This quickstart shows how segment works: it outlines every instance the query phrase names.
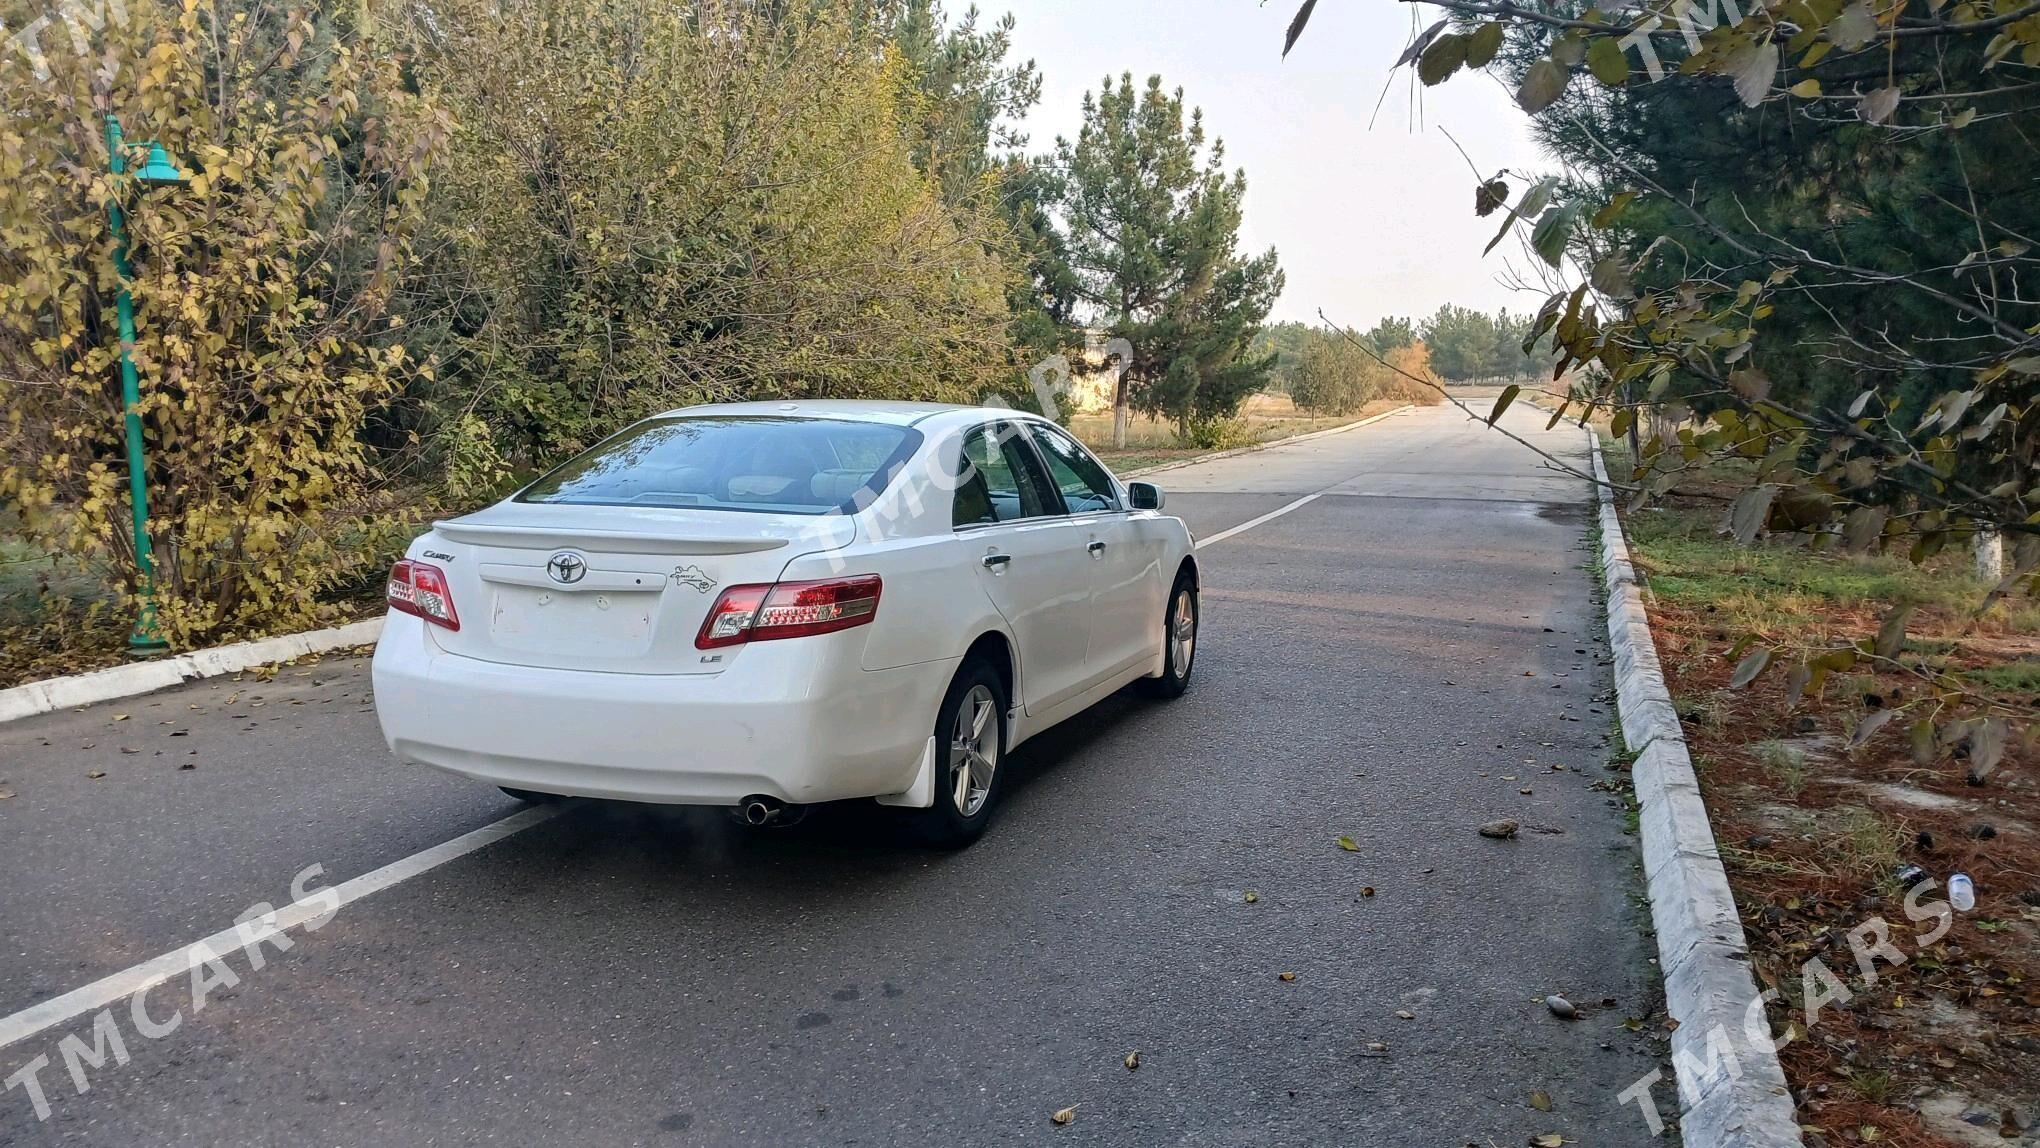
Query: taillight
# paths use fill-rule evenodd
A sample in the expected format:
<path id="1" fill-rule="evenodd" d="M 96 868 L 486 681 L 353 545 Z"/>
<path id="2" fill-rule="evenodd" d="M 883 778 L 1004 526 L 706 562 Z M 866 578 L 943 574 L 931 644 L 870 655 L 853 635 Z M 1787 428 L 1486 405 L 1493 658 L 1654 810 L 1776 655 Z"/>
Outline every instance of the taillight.
<path id="1" fill-rule="evenodd" d="M 697 636 L 696 648 L 711 649 L 745 643 L 835 632 L 869 623 L 875 616 L 882 588 L 880 576 L 868 575 L 844 579 L 730 586 L 718 596 Z"/>
<path id="2" fill-rule="evenodd" d="M 407 559 L 397 561 L 392 569 L 386 590 L 386 600 L 390 608 L 419 617 L 453 631 L 458 631 L 460 627 L 444 571 L 430 564 Z"/>

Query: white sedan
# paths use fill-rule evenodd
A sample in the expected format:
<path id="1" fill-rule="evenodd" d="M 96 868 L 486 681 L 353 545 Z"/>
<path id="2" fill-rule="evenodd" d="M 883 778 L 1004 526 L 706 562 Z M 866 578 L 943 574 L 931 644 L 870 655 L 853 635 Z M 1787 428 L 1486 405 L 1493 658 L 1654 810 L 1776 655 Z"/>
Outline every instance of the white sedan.
<path id="1" fill-rule="evenodd" d="M 1054 423 L 1016 411 L 921 404 L 836 401 L 711 405 L 680 410 L 638 422 L 487 510 L 434 525 L 393 568 L 372 678 L 384 738 L 400 758 L 490 782 L 527 801 L 565 795 L 729 807 L 753 825 L 789 820 L 808 804 L 865 797 L 911 809 L 930 839 L 963 845 L 981 833 L 997 802 L 1006 753 L 1134 681 L 1160 697 L 1178 697 L 1191 682 L 1198 622 L 1198 572 L 1190 534 L 1151 483 L 1125 484 Z"/>

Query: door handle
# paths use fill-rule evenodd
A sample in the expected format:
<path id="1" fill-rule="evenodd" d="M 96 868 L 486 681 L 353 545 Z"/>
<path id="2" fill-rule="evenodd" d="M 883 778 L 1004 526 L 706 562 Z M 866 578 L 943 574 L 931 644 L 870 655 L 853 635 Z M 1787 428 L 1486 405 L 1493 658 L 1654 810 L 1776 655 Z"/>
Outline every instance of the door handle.
<path id="1" fill-rule="evenodd" d="M 981 560 L 981 564 L 987 569 L 997 571 L 1003 570 L 1012 560 L 1010 555 L 995 553 L 984 556 Z"/>
<path id="2" fill-rule="evenodd" d="M 1108 545 L 1104 541 L 1094 540 L 1089 543 L 1088 550 L 1094 555 L 1102 554 Z"/>

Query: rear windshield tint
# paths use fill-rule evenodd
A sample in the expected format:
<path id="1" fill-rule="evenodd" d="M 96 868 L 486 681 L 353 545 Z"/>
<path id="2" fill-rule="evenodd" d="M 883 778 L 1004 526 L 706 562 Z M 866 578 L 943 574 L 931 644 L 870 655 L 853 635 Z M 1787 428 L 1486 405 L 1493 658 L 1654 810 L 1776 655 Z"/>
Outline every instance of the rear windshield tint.
<path id="1" fill-rule="evenodd" d="M 886 486 L 921 442 L 921 433 L 903 426 L 846 420 L 760 416 L 703 416 L 658 419 L 635 425 L 545 475 L 516 496 L 521 502 L 644 506 L 819 515 L 867 506 Z"/>

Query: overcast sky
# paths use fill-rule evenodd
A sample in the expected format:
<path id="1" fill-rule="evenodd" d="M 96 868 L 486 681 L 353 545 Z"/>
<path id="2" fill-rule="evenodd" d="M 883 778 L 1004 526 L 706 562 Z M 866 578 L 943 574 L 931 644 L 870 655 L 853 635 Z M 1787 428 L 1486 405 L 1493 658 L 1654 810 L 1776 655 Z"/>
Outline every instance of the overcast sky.
<path id="1" fill-rule="evenodd" d="M 1224 139 L 1230 166 L 1244 167 L 1249 177 L 1242 245 L 1250 252 L 1276 246 L 1288 284 L 1271 318 L 1315 321 L 1319 307 L 1335 320 L 1364 330 L 1385 314 L 1424 316 L 1446 301 L 1483 309 L 1533 310 L 1542 299 L 1503 287 L 1506 244 L 1485 260 L 1480 253 L 1499 221 L 1472 215 L 1475 178 L 1441 127 L 1457 138 L 1486 176 L 1498 168 L 1542 169 L 1523 116 L 1493 80 L 1466 73 L 1413 97 L 1404 70 L 1391 87 L 1371 130 L 1368 122 L 1394 59 L 1411 34 L 1411 4 L 1388 0 L 1320 0 L 1308 30 L 1286 61 L 1280 55 L 1282 36 L 1300 0 L 982 0 L 980 0 L 987 16 L 1013 12 L 1017 55 L 1035 59 L 1043 74 L 1043 99 L 1026 124 L 1032 153 L 1046 152 L 1058 134 L 1074 138 L 1081 121 L 1081 98 L 1109 73 L 1159 74 L 1205 112 L 1207 131 Z M 1417 9 L 1425 24 L 1438 17 L 1434 9 Z M 950 0 L 954 14 L 967 0 Z"/>

